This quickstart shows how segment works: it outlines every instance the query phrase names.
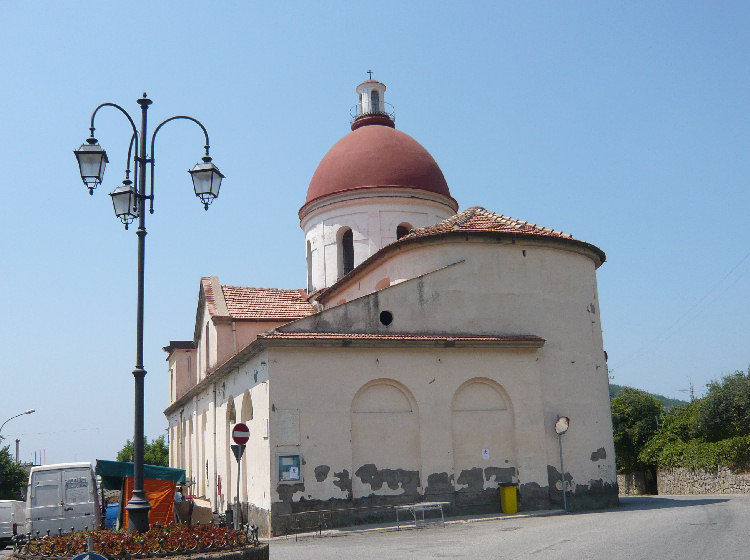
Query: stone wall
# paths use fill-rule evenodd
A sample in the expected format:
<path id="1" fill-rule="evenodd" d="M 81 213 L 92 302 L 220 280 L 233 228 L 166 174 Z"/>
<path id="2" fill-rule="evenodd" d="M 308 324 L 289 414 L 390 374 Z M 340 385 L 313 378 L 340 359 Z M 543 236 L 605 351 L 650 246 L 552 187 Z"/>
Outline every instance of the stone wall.
<path id="1" fill-rule="evenodd" d="M 750 473 L 744 473 L 738 474 L 725 467 L 720 467 L 715 470 L 701 470 L 681 468 L 667 469 L 659 469 L 657 476 L 658 494 L 684 495 L 689 494 L 738 494 L 745 493 L 750 494 Z"/>

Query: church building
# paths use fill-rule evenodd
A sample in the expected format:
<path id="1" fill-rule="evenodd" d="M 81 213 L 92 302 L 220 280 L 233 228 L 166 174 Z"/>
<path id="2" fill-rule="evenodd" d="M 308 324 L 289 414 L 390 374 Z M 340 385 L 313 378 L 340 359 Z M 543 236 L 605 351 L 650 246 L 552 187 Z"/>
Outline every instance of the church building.
<path id="1" fill-rule="evenodd" d="M 186 469 L 192 493 L 209 501 L 216 512 L 229 508 L 239 494 L 244 517 L 269 535 L 286 531 L 301 512 L 326 510 L 332 524 L 391 518 L 389 506 L 426 501 L 447 502 L 448 515 L 500 511 L 500 485 L 516 485 L 519 510 L 563 507 L 563 477 L 568 509 L 608 507 L 618 503 L 606 357 L 603 347 L 596 275 L 606 256 L 598 247 L 561 232 L 477 207 L 460 210 L 436 161 L 417 141 L 396 129 L 394 113 L 385 100 L 386 85 L 370 79 L 357 86 L 358 102 L 352 115 L 351 131 L 330 149 L 313 174 L 299 215 L 306 253 L 306 290 L 224 286 L 216 276 L 202 278 L 192 340 L 171 342 L 165 349 L 169 366 L 169 405 L 164 412 L 169 422 L 170 466 Z M 242 421 L 251 431 L 239 471 L 231 450 L 233 426 Z M 569 429 L 559 436 L 555 428 L 560 418 L 569 418 Z"/>

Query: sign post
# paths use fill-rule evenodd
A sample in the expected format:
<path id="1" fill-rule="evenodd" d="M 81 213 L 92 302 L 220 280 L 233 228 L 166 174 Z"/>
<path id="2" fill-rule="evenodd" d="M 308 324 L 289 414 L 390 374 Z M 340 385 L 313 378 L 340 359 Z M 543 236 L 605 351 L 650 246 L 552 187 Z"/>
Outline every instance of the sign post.
<path id="1" fill-rule="evenodd" d="M 237 461 L 237 488 L 234 516 L 234 529 L 239 529 L 240 521 L 240 479 L 241 473 L 240 464 L 241 458 L 244 453 L 249 436 L 249 429 L 245 423 L 237 423 L 232 430 L 232 438 L 235 443 L 231 448 Z"/>
<path id="2" fill-rule="evenodd" d="M 561 470 L 561 483 L 563 495 L 563 500 L 564 510 L 567 514 L 567 505 L 566 492 L 565 473 L 563 464 L 562 441 L 562 435 L 567 432 L 570 424 L 570 417 L 559 416 L 555 425 L 555 430 L 558 436 L 560 458 Z"/>

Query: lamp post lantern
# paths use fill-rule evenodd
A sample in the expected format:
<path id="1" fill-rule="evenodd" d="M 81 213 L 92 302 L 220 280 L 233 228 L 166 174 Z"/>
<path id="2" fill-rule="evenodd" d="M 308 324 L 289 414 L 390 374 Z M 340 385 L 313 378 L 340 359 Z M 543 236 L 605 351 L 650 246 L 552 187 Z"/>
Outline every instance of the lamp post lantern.
<path id="1" fill-rule="evenodd" d="M 133 495 L 126 507 L 129 519 L 128 532 L 144 532 L 149 528 L 148 514 L 151 507 L 144 490 L 143 466 L 144 454 L 144 379 L 147 372 L 143 366 L 144 276 L 146 224 L 145 202 L 149 200 L 149 213 L 153 213 L 154 187 L 154 144 L 157 133 L 166 124 L 174 120 L 188 120 L 198 124 L 205 136 L 204 155 L 201 162 L 189 171 L 192 177 L 196 196 L 200 198 L 205 208 L 218 196 L 221 183 L 224 176 L 212 162 L 209 153 L 210 146 L 207 130 L 199 121 L 192 117 L 181 115 L 171 117 L 163 121 L 155 128 L 150 141 L 150 154 L 146 150 L 148 108 L 152 103 L 145 93 L 137 101 L 141 109 L 141 123 L 138 129 L 133 119 L 122 107 L 113 103 L 103 103 L 96 108 L 91 116 L 90 136 L 78 150 L 73 150 L 79 165 L 81 178 L 91 194 L 102 181 L 105 167 L 108 162 L 107 154 L 94 136 L 94 122 L 97 112 L 104 107 L 112 107 L 118 110 L 129 120 L 132 130 L 126 163 L 125 178 L 120 186 L 110 193 L 116 215 L 128 230 L 128 225 L 137 219 L 138 261 L 136 337 L 136 364 L 133 373 L 135 385 L 134 427 L 133 450 L 134 472 Z M 146 185 L 146 166 L 150 166 L 150 177 L 148 195 Z M 133 164 L 134 181 L 130 180 L 131 160 Z"/>

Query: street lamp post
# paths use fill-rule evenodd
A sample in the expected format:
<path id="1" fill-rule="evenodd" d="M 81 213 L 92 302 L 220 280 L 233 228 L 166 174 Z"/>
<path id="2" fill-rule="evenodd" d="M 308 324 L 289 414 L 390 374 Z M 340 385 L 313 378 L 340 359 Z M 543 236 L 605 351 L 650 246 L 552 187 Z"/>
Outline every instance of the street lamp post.
<path id="1" fill-rule="evenodd" d="M 15 418 L 25 415 L 31 414 L 35 412 L 35 409 L 30 409 L 26 411 L 15 415 L 9 418 L 3 422 L 0 426 L 0 433 L 1 435 L 2 429 L 6 423 Z M 0 435 L 0 436 L 0 440 L 5 439 Z"/>
<path id="2" fill-rule="evenodd" d="M 143 476 L 144 454 L 144 379 L 147 372 L 143 366 L 144 276 L 146 226 L 145 221 L 145 202 L 149 199 L 149 213 L 153 213 L 154 187 L 154 144 L 156 136 L 161 127 L 174 120 L 189 120 L 201 127 L 205 137 L 205 156 L 190 171 L 195 191 L 207 211 L 209 205 L 218 195 L 223 175 L 211 161 L 209 139 L 206 129 L 199 121 L 192 117 L 181 115 L 171 117 L 161 122 L 155 129 L 151 137 L 150 157 L 146 149 L 147 127 L 147 111 L 152 102 L 145 94 L 137 101 L 141 109 L 141 123 L 139 131 L 130 115 L 121 107 L 113 103 L 103 103 L 96 108 L 91 117 L 90 136 L 82 146 L 74 152 L 78 161 L 81 177 L 90 194 L 102 181 L 104 170 L 109 158 L 94 136 L 94 120 L 97 113 L 102 107 L 114 107 L 126 116 L 132 127 L 132 134 L 129 145 L 125 177 L 122 184 L 110 193 L 116 215 L 127 228 L 138 217 L 138 265 L 136 351 L 136 364 L 133 373 L 135 382 L 134 433 L 133 443 L 134 481 L 133 495 L 126 507 L 129 515 L 128 532 L 145 532 L 149 528 L 148 514 L 151 507 L 144 490 Z M 149 191 L 146 195 L 146 165 L 151 165 Z M 135 186 L 130 179 L 131 154 L 134 170 Z M 137 141 L 137 154 L 131 153 Z"/>

